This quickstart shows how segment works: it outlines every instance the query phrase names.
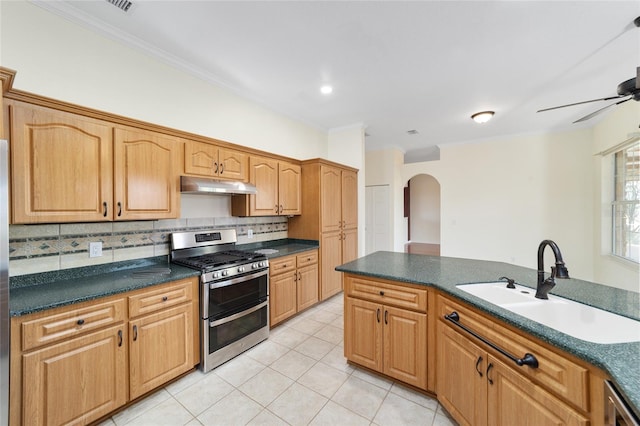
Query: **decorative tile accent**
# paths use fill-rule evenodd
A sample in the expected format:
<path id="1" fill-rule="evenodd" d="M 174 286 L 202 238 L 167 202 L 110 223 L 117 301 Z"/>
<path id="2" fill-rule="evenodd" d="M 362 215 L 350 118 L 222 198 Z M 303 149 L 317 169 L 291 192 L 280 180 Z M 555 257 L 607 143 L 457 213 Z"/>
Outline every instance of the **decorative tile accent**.
<path id="1" fill-rule="evenodd" d="M 148 221 L 38 225 L 9 225 L 9 242 L 10 274 L 14 276 L 69 268 L 164 255 L 169 254 L 171 232 L 195 231 L 211 228 L 223 229 L 228 228 L 236 229 L 239 244 L 260 242 L 287 238 L 288 222 L 285 216 L 274 216 L 270 217 L 213 217 Z M 89 258 L 88 253 L 89 242 L 103 242 L 103 256 L 96 258 Z M 247 238 L 247 229 L 253 229 L 253 238 Z"/>

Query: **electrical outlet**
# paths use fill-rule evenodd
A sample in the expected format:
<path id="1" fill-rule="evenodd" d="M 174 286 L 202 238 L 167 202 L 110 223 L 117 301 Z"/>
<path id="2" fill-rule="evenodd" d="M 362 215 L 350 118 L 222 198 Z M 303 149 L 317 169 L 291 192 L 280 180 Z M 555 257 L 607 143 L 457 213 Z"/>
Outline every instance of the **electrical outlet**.
<path id="1" fill-rule="evenodd" d="M 89 245 L 89 257 L 93 258 L 94 257 L 98 257 L 102 256 L 102 242 L 90 242 Z"/>
<path id="2" fill-rule="evenodd" d="M 253 231 L 252 229 L 248 229 L 247 233 L 247 237 L 248 239 L 252 239 L 253 237 Z"/>

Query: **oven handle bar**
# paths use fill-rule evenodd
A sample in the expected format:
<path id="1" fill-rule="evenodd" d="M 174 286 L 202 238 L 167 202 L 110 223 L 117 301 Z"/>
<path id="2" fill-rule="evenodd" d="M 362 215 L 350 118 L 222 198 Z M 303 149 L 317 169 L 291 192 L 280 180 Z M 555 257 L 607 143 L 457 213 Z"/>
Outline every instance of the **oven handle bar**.
<path id="1" fill-rule="evenodd" d="M 245 275 L 225 281 L 222 281 L 209 284 L 209 288 L 213 290 L 214 289 L 236 284 L 240 282 L 246 281 L 250 279 L 259 277 L 268 274 L 268 269 L 249 275 Z"/>
<path id="2" fill-rule="evenodd" d="M 269 300 L 268 302 L 268 298 L 266 301 L 250 308 L 246 310 L 224 318 L 216 321 L 210 321 L 209 324 L 210 327 L 215 327 L 237 319 L 248 314 L 256 311 L 261 309 L 266 306 L 268 306 Z"/>

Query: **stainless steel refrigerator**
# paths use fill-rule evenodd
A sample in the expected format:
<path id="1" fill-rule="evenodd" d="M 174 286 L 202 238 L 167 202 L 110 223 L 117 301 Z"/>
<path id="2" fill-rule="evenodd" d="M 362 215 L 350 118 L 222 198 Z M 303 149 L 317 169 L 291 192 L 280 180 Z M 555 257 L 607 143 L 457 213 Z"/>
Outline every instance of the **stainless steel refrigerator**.
<path id="1" fill-rule="evenodd" d="M 9 324 L 10 320 L 9 313 L 9 250 L 8 243 L 9 239 L 8 218 L 8 187 L 9 183 L 8 178 L 8 144 L 6 140 L 0 140 L 0 426 L 8 425 L 9 421 L 9 343 Z"/>

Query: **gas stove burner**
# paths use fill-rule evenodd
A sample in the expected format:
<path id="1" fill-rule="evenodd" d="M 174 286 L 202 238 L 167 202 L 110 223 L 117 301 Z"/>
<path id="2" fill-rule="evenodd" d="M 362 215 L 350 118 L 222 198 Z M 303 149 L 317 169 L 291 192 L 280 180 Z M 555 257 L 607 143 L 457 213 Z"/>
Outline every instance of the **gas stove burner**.
<path id="1" fill-rule="evenodd" d="M 238 264 L 249 263 L 258 260 L 265 260 L 266 256 L 253 252 L 246 252 L 238 250 L 223 251 L 225 252 L 212 253 L 180 259 L 173 260 L 177 263 L 207 272 L 212 271 L 216 269 L 233 266 Z"/>

